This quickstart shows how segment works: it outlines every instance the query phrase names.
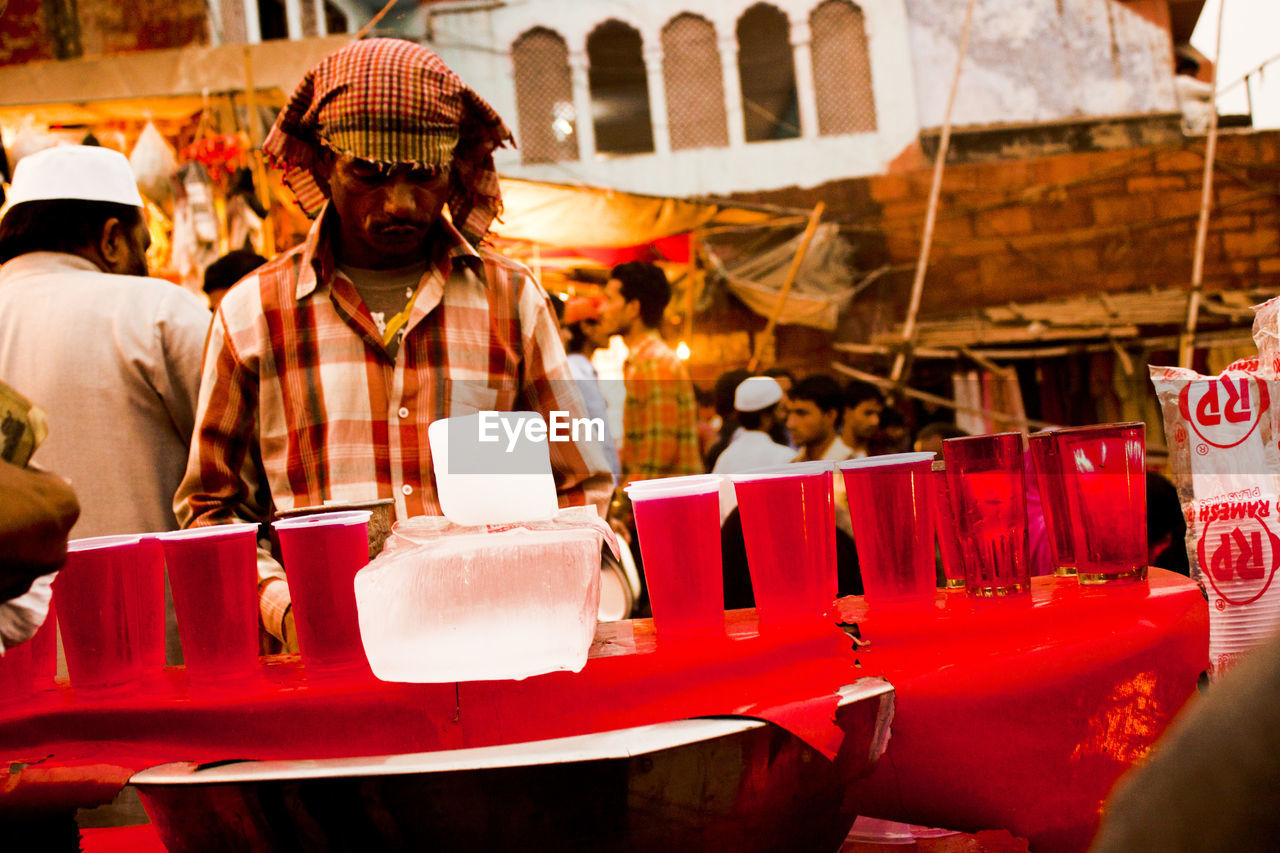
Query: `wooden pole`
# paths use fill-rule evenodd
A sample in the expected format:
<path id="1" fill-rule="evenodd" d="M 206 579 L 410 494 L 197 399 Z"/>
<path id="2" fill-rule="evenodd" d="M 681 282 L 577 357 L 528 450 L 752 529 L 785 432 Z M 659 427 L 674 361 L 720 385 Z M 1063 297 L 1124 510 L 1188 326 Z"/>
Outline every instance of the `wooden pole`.
<path id="1" fill-rule="evenodd" d="M 965 406 L 943 397 L 914 389 L 888 379 L 850 367 L 835 361 L 832 366 L 836 371 L 857 380 L 875 385 L 885 390 L 898 393 L 960 412 L 977 414 L 997 422 L 1018 426 L 1034 427 L 1040 429 L 1058 426 L 1047 422 L 1022 418 L 1005 413 L 978 407 Z"/>
<path id="2" fill-rule="evenodd" d="M 263 254 L 269 259 L 275 255 L 275 243 L 271 215 L 271 199 L 266 170 L 260 146 L 261 136 L 260 117 L 257 112 L 256 93 L 253 79 L 250 47 L 246 45 L 243 52 L 246 84 L 246 106 L 250 148 L 250 162 L 259 201 L 266 214 L 263 219 L 262 237 L 263 241 Z"/>
<path id="3" fill-rule="evenodd" d="M 1188 296 L 1186 318 L 1179 346 L 1179 366 L 1190 368 L 1194 355 L 1194 342 L 1203 287 L 1203 269 L 1213 184 L 1213 172 L 1216 150 L 1218 119 L 1216 104 L 1218 69 L 1217 64 L 1221 55 L 1221 41 L 1223 14 L 1227 0 L 1220 0 L 1218 14 L 1213 73 L 1211 79 L 1210 102 L 1210 114 L 1203 173 L 1201 202 L 1195 243 L 1192 274 Z"/>
<path id="4" fill-rule="evenodd" d="M 825 208 L 824 202 L 819 201 L 812 211 L 798 247 L 772 310 L 765 329 L 757 339 L 756 347 L 748 368 L 751 372 L 755 372 L 761 361 L 766 343 L 773 332 L 782 309 L 798 274 L 799 269 Z"/>
<path id="5" fill-rule="evenodd" d="M 956 64 L 934 166 L 932 181 L 920 249 L 907 313 L 902 332 L 902 345 L 895 357 L 890 376 L 895 383 L 901 379 L 905 369 L 909 350 L 916 336 L 916 324 L 924 286 L 946 158 L 949 148 L 953 111 L 963 64 L 967 51 L 971 26 L 976 0 L 969 0 L 963 23 Z"/>

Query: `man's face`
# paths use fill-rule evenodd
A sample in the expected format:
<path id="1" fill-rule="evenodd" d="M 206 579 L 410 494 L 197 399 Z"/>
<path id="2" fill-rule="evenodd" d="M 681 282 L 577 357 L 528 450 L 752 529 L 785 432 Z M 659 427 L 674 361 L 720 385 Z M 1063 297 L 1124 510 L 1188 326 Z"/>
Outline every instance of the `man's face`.
<path id="1" fill-rule="evenodd" d="M 874 438 L 879 425 L 880 414 L 883 409 L 883 404 L 877 399 L 868 399 L 860 402 L 856 407 L 845 409 L 845 417 L 850 431 L 854 438 L 864 442 Z"/>
<path id="2" fill-rule="evenodd" d="M 346 154 L 320 169 L 320 177 L 327 178 L 332 204 L 340 222 L 340 259 L 351 266 L 373 269 L 387 269 L 411 265 L 426 258 L 425 237 L 438 219 L 449 194 L 450 180 L 448 169 L 428 170 L 401 164 L 387 168 Z"/>
<path id="3" fill-rule="evenodd" d="M 837 411 L 823 411 L 812 401 L 800 399 L 792 399 L 785 424 L 793 440 L 798 446 L 807 446 L 818 445 L 833 435 Z"/>
<path id="4" fill-rule="evenodd" d="M 600 310 L 601 315 L 600 322 L 601 331 L 607 335 L 627 333 L 638 315 L 639 302 L 635 300 L 629 302 L 623 297 L 622 284 L 618 279 L 610 279 L 606 284 L 604 292 L 604 300 Z"/>

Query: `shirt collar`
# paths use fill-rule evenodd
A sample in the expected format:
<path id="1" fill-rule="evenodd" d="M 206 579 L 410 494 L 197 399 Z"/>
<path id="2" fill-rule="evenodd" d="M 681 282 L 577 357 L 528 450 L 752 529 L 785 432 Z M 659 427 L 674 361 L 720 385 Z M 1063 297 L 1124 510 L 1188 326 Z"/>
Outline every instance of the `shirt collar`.
<path id="1" fill-rule="evenodd" d="M 331 202 L 326 201 L 304 240 L 300 269 L 295 290 L 295 299 L 300 300 L 311 294 L 321 284 L 329 285 L 337 269 L 332 240 L 328 238 L 329 231 L 336 226 L 336 214 L 332 213 Z M 438 268 L 444 278 L 455 263 L 461 262 L 474 267 L 482 262 L 481 256 L 474 246 L 460 233 L 450 221 L 442 216 L 437 222 L 427 239 L 435 256 L 428 266 Z"/>

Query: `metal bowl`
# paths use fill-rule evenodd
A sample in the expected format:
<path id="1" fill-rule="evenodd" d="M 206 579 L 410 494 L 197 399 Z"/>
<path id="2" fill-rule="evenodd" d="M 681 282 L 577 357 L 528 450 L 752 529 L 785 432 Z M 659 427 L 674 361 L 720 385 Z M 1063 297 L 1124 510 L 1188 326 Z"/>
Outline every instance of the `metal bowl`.
<path id="1" fill-rule="evenodd" d="M 893 688 L 881 679 L 867 678 L 841 689 L 836 721 L 846 736 L 833 762 L 775 724 L 744 717 L 700 718 L 564 738 L 491 747 L 345 759 L 165 764 L 133 776 L 150 818 L 170 853 L 205 851 L 534 850 L 565 851 L 792 851 L 837 850 L 854 819 L 857 807 L 847 792 L 850 781 L 870 771 L 885 749 L 893 707 Z"/>

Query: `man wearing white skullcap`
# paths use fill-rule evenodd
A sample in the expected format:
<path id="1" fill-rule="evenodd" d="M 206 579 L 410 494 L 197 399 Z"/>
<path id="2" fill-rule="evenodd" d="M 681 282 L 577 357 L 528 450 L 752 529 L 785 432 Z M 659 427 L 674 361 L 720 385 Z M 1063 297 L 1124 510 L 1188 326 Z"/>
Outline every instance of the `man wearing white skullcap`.
<path id="1" fill-rule="evenodd" d="M 184 471 L 193 426 L 203 347 L 211 316 L 200 298 L 164 280 L 148 278 L 145 252 L 149 241 L 141 199 L 126 157 L 99 146 L 59 146 L 30 155 L 18 162 L 9 193 L 9 206 L 0 226 L 0 377 L 47 413 L 48 435 L 32 460 L 70 479 L 81 504 L 81 514 L 71 533 L 74 538 L 177 529 L 171 502 Z M 173 624 L 168 626 L 170 661 L 176 662 L 178 648 Z"/>
<path id="2" fill-rule="evenodd" d="M 742 381 L 735 390 L 734 405 L 742 429 L 717 459 L 712 473 L 725 475 L 784 464 L 792 461 L 796 451 L 787 446 L 776 443 L 768 432 L 774 426 L 776 406 L 783 397 L 781 385 L 773 377 L 753 376 Z M 722 485 L 720 499 L 722 524 L 736 505 L 736 494 L 727 480 Z"/>

